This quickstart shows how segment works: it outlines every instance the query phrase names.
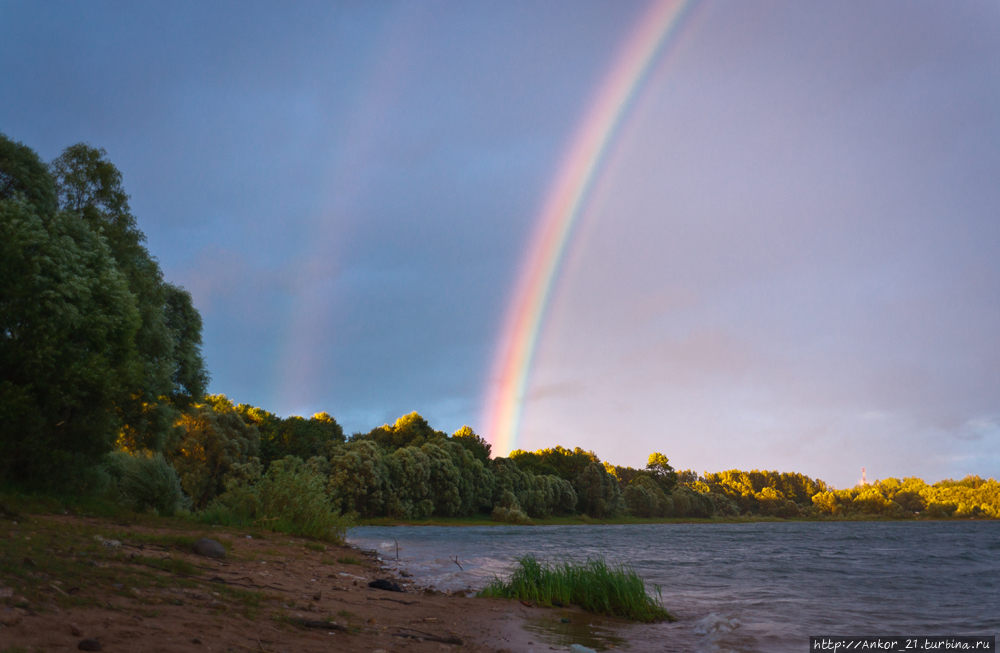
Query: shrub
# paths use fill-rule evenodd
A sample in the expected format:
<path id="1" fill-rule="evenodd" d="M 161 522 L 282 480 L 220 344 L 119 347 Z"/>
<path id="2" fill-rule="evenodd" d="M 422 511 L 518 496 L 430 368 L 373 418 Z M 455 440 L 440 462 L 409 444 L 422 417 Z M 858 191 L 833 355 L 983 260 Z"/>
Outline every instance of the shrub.
<path id="1" fill-rule="evenodd" d="M 307 466 L 299 458 L 287 457 L 285 459 L 272 462 L 266 474 L 255 481 L 232 481 L 226 492 L 214 500 L 199 516 L 203 522 L 230 525 L 253 525 L 269 530 L 314 538 L 342 544 L 351 521 L 334 510 L 325 491 L 325 478 Z"/>
<path id="2" fill-rule="evenodd" d="M 511 524 L 522 525 L 532 525 L 533 522 L 529 516 L 523 512 L 519 506 L 515 505 L 510 507 L 498 506 L 494 508 L 491 514 L 491 520 Z"/>
<path id="3" fill-rule="evenodd" d="M 188 507 L 190 501 L 183 493 L 177 472 L 161 454 L 145 455 L 141 454 L 133 455 L 123 451 L 109 453 L 102 465 L 111 480 L 119 502 L 126 507 L 137 512 L 151 510 L 161 515 L 170 516 L 179 509 Z"/>

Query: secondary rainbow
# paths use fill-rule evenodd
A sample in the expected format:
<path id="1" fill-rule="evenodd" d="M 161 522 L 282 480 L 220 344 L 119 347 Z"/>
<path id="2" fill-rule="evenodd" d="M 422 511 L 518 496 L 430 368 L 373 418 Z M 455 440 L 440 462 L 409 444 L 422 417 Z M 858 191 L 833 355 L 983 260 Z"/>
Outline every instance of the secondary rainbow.
<path id="1" fill-rule="evenodd" d="M 505 455 L 516 447 L 524 398 L 537 342 L 551 293 L 567 244 L 594 175 L 623 115 L 650 67 L 681 21 L 691 0 L 661 0 L 653 3 L 636 28 L 582 123 L 539 215 L 531 246 L 523 264 L 517 289 L 509 309 L 494 368 L 495 388 L 486 409 L 486 437 L 492 443 L 494 455 Z"/>

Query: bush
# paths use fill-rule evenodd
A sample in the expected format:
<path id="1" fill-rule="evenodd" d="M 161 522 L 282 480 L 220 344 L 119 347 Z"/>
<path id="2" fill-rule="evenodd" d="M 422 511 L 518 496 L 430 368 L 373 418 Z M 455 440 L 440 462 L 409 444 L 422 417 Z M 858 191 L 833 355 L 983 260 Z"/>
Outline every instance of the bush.
<path id="1" fill-rule="evenodd" d="M 137 512 L 152 511 L 159 515 L 170 516 L 178 510 L 189 506 L 190 501 L 183 493 L 177 472 L 161 454 L 145 455 L 141 454 L 133 455 L 119 450 L 107 455 L 102 466 L 110 478 L 118 500 L 122 505 Z"/>
<path id="2" fill-rule="evenodd" d="M 541 563 L 532 556 L 519 557 L 511 575 L 506 579 L 496 577 L 480 592 L 480 596 L 534 601 L 544 605 L 556 603 L 575 604 L 590 612 L 621 617 L 642 622 L 673 620 L 672 616 L 663 608 L 660 598 L 660 588 L 656 586 L 657 599 L 647 594 L 643 581 L 629 564 L 608 565 L 603 558 L 589 559 L 584 563 L 568 561 L 552 565 Z"/>
<path id="3" fill-rule="evenodd" d="M 516 505 L 510 507 L 498 506 L 494 508 L 491 514 L 491 519 L 494 521 L 518 525 L 532 525 L 533 523 L 530 517 L 522 511 L 520 507 Z"/>
<path id="4" fill-rule="evenodd" d="M 253 525 L 260 528 L 334 542 L 342 544 L 352 520 L 342 516 L 333 508 L 325 491 L 325 478 L 297 458 L 287 456 L 284 460 L 273 461 L 265 475 L 255 480 L 232 481 L 224 494 L 220 495 L 198 516 L 203 522 L 227 525 Z"/>

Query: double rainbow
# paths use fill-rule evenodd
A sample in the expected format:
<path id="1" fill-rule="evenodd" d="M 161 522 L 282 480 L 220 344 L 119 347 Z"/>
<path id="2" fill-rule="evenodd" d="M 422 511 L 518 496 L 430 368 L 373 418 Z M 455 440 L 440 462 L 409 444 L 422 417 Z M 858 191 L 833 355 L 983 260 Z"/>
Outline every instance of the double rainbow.
<path id="1" fill-rule="evenodd" d="M 643 17 L 597 96 L 591 109 L 582 123 L 538 218 L 536 229 L 507 318 L 494 368 L 494 377 L 498 382 L 487 406 L 486 437 L 492 443 L 494 455 L 505 455 L 516 447 L 524 399 L 535 349 L 554 283 L 575 223 L 601 160 L 626 110 L 649 69 L 683 18 L 691 0 L 656 0 Z"/>

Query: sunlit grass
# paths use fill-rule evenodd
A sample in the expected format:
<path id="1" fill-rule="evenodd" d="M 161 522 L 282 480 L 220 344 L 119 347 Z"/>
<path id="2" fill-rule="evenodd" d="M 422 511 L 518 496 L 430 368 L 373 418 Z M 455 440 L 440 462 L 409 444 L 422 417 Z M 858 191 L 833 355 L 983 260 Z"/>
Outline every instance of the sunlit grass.
<path id="1" fill-rule="evenodd" d="M 648 622 L 674 619 L 662 606 L 659 586 L 655 589 L 657 597 L 651 597 L 646 591 L 644 583 L 629 563 L 622 563 L 609 566 L 602 556 L 585 562 L 565 561 L 553 564 L 542 563 L 529 554 L 518 559 L 509 576 L 505 578 L 495 577 L 478 595 L 484 597 L 511 598 L 536 602 L 543 605 L 572 604 L 594 613 L 622 617 L 635 621 Z"/>

